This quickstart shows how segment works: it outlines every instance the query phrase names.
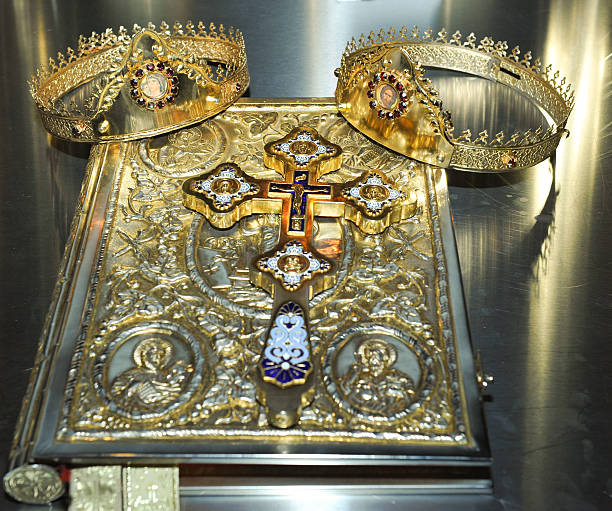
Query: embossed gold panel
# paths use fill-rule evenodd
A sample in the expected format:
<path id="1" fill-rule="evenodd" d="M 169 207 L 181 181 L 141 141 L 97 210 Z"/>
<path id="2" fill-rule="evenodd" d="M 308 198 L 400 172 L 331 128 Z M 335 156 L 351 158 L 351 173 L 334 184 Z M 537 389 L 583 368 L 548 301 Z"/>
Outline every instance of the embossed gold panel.
<path id="1" fill-rule="evenodd" d="M 49 335 L 57 345 L 39 432 L 33 453 L 35 457 L 110 463 L 142 456 L 157 464 L 225 462 L 249 457 L 272 464 L 322 457 L 340 463 L 416 462 L 465 464 L 471 457 L 482 465 L 489 461 L 464 309 L 443 171 L 391 152 L 364 137 L 340 116 L 330 100 L 284 102 L 245 100 L 204 124 L 157 138 L 95 146 L 90 161 L 88 221 L 74 233 L 82 254 L 70 277 L 74 292 L 63 330 L 55 329 Z M 368 233 L 347 219 L 315 217 L 311 247 L 333 262 L 334 285 L 311 297 L 308 305 L 314 381 L 294 426 L 282 430 L 269 423 L 265 404 L 258 400 L 256 373 L 273 311 L 273 297 L 250 281 L 252 262 L 279 243 L 280 214 L 250 214 L 225 230 L 183 206 L 181 190 L 185 179 L 210 172 L 223 163 L 234 163 L 251 178 L 277 181 L 281 176 L 264 165 L 264 145 L 285 135 L 298 126 L 309 126 L 343 150 L 341 168 L 321 177 L 320 182 L 347 183 L 358 191 L 370 184 L 362 175 L 417 201 L 413 214 L 399 218 L 381 233 Z"/>

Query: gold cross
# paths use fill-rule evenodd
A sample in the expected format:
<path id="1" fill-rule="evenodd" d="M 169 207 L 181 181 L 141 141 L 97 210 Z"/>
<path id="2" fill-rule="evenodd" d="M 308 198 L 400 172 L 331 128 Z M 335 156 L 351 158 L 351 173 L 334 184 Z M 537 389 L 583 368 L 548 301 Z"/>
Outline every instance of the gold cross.
<path id="1" fill-rule="evenodd" d="M 266 406 L 269 421 L 277 427 L 286 428 L 298 422 L 300 408 L 308 403 L 316 369 L 311 356 L 310 336 L 308 320 L 308 302 L 314 295 L 333 286 L 336 280 L 333 262 L 315 250 L 312 241 L 314 217 L 345 218 L 355 223 L 362 231 L 372 234 L 382 232 L 391 224 L 412 216 L 416 209 L 416 201 L 402 192 L 380 171 L 366 171 L 358 178 L 347 183 L 335 184 L 318 182 L 321 177 L 340 168 L 342 149 L 322 137 L 313 128 L 302 126 L 295 129 L 281 139 L 268 143 L 264 148 L 264 164 L 282 174 L 282 181 L 268 181 L 251 178 L 233 163 L 221 164 L 212 171 L 185 181 L 183 188 L 183 201 L 185 206 L 201 213 L 217 228 L 229 228 L 244 216 L 259 213 L 281 214 L 279 241 L 274 249 L 256 258 L 251 264 L 250 279 L 253 284 L 266 290 L 274 297 L 272 319 L 259 364 L 258 379 L 259 386 L 258 399 Z"/>

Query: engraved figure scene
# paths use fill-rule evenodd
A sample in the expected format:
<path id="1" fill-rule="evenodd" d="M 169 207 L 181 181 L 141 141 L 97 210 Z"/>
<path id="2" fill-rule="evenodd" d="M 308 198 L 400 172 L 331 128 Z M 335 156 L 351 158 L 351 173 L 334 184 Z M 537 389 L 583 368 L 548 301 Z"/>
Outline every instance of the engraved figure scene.
<path id="1" fill-rule="evenodd" d="M 394 414 L 406 408 L 414 397 L 414 382 L 409 375 L 394 367 L 398 355 L 397 350 L 392 344 L 379 339 L 373 338 L 361 342 L 354 355 L 355 361 L 340 379 L 340 388 L 345 394 L 348 400 L 356 407 L 376 413 L 389 414 Z"/>
<path id="2" fill-rule="evenodd" d="M 328 360 L 331 364 L 331 379 L 328 378 L 328 389 L 339 405 L 354 414 L 368 416 L 372 415 L 385 419 L 393 420 L 410 409 L 423 389 L 424 371 L 423 361 L 419 360 L 422 354 L 411 347 L 410 342 L 415 342 L 409 337 L 402 339 L 373 327 L 362 328 L 355 327 L 353 335 L 349 335 L 328 353 Z"/>
<path id="3" fill-rule="evenodd" d="M 186 364 L 181 360 L 176 361 L 173 345 L 162 338 L 152 337 L 138 343 L 132 354 L 132 359 L 135 366 L 122 372 L 112 381 L 110 393 L 114 400 L 125 409 L 139 411 L 150 411 L 161 407 L 173 401 L 181 394 L 193 368 L 193 364 Z"/>
<path id="4" fill-rule="evenodd" d="M 173 325 L 166 327 L 153 328 L 141 325 L 120 333 L 114 341 L 110 344 L 102 358 L 106 363 L 103 367 L 99 365 L 94 378 L 100 383 L 105 382 L 99 388 L 111 408 L 134 419 L 144 419 L 166 413 L 189 399 L 194 390 L 202 382 L 205 361 L 197 340 L 181 328 Z"/>

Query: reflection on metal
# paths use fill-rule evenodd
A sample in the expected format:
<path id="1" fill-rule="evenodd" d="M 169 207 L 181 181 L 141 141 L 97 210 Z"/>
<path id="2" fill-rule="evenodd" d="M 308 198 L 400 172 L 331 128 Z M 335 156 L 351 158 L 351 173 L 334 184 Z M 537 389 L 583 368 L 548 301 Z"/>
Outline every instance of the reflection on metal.
<path id="1" fill-rule="evenodd" d="M 475 367 L 477 380 L 481 394 L 488 390 L 488 386 L 494 383 L 494 376 L 485 372 L 482 363 L 481 353 L 480 350 L 476 350 Z"/>

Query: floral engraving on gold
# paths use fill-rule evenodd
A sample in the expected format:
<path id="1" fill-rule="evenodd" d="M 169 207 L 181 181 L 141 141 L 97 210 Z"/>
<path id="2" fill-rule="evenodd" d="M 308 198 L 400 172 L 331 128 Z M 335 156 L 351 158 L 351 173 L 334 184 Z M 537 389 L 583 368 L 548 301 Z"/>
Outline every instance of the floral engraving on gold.
<path id="1" fill-rule="evenodd" d="M 160 140 L 122 144 L 117 152 L 107 149 L 104 171 L 113 181 L 96 268 L 96 279 L 90 286 L 88 314 L 72 363 L 76 369 L 68 378 L 56 439 L 68 442 L 140 438 L 165 443 L 179 440 L 232 438 L 301 441 L 305 438 L 354 443 L 376 442 L 468 444 L 465 409 L 460 398 L 462 385 L 452 357 L 456 356 L 448 310 L 440 307 L 448 292 L 444 268 L 444 251 L 439 242 L 433 170 L 386 150 L 368 140 L 337 116 L 335 105 L 275 105 L 237 105 L 204 125 L 227 137 L 224 150 L 203 131 L 184 130 Z M 358 344 L 367 338 L 354 333 L 352 344 L 341 351 L 344 365 L 334 373 L 318 373 L 312 403 L 302 409 L 298 425 L 290 430 L 271 428 L 263 405 L 257 402 L 254 378 L 265 339 L 273 302 L 269 295 L 249 282 L 250 263 L 256 255 L 271 251 L 278 244 L 279 214 L 267 213 L 246 216 L 229 229 L 218 230 L 207 220 L 183 207 L 179 177 L 197 174 L 189 161 L 192 156 L 200 162 L 236 161 L 251 177 L 271 180 L 279 176 L 263 165 L 262 144 L 298 126 L 311 126 L 345 151 L 342 167 L 324 178 L 330 183 L 345 183 L 358 178 L 366 171 L 384 170 L 397 190 L 415 197 L 419 206 L 410 218 L 393 224 L 380 233 L 363 232 L 347 221 L 317 217 L 313 224 L 313 247 L 337 266 L 337 283 L 309 300 L 312 357 L 326 370 L 343 340 L 338 336 L 354 327 L 371 324 L 367 334 L 392 344 L 399 354 L 391 368 L 407 374 L 414 383 L 414 400 L 404 409 L 387 418 L 357 405 L 362 401 L 340 391 L 339 383 L 355 360 Z M 138 367 L 132 357 L 137 344 L 161 334 L 175 347 L 174 359 L 194 366 L 179 398 L 153 411 L 129 411 L 116 403 L 110 392 L 112 382 L 124 371 Z M 430 390 L 423 383 L 419 360 L 425 361 L 430 354 L 435 384 Z M 177 324 L 177 330 L 167 331 L 169 324 Z M 286 268 L 300 266 L 288 260 Z M 125 334 L 135 327 L 139 335 Z"/>
<path id="2" fill-rule="evenodd" d="M 138 142 L 138 156 L 140 161 L 148 170 L 164 176 L 185 178 L 200 174 L 203 168 L 211 168 L 221 163 L 228 149 L 227 134 L 216 121 L 210 120 L 196 126 L 151 139 L 146 139 Z M 138 165 L 135 159 L 133 164 Z"/>

